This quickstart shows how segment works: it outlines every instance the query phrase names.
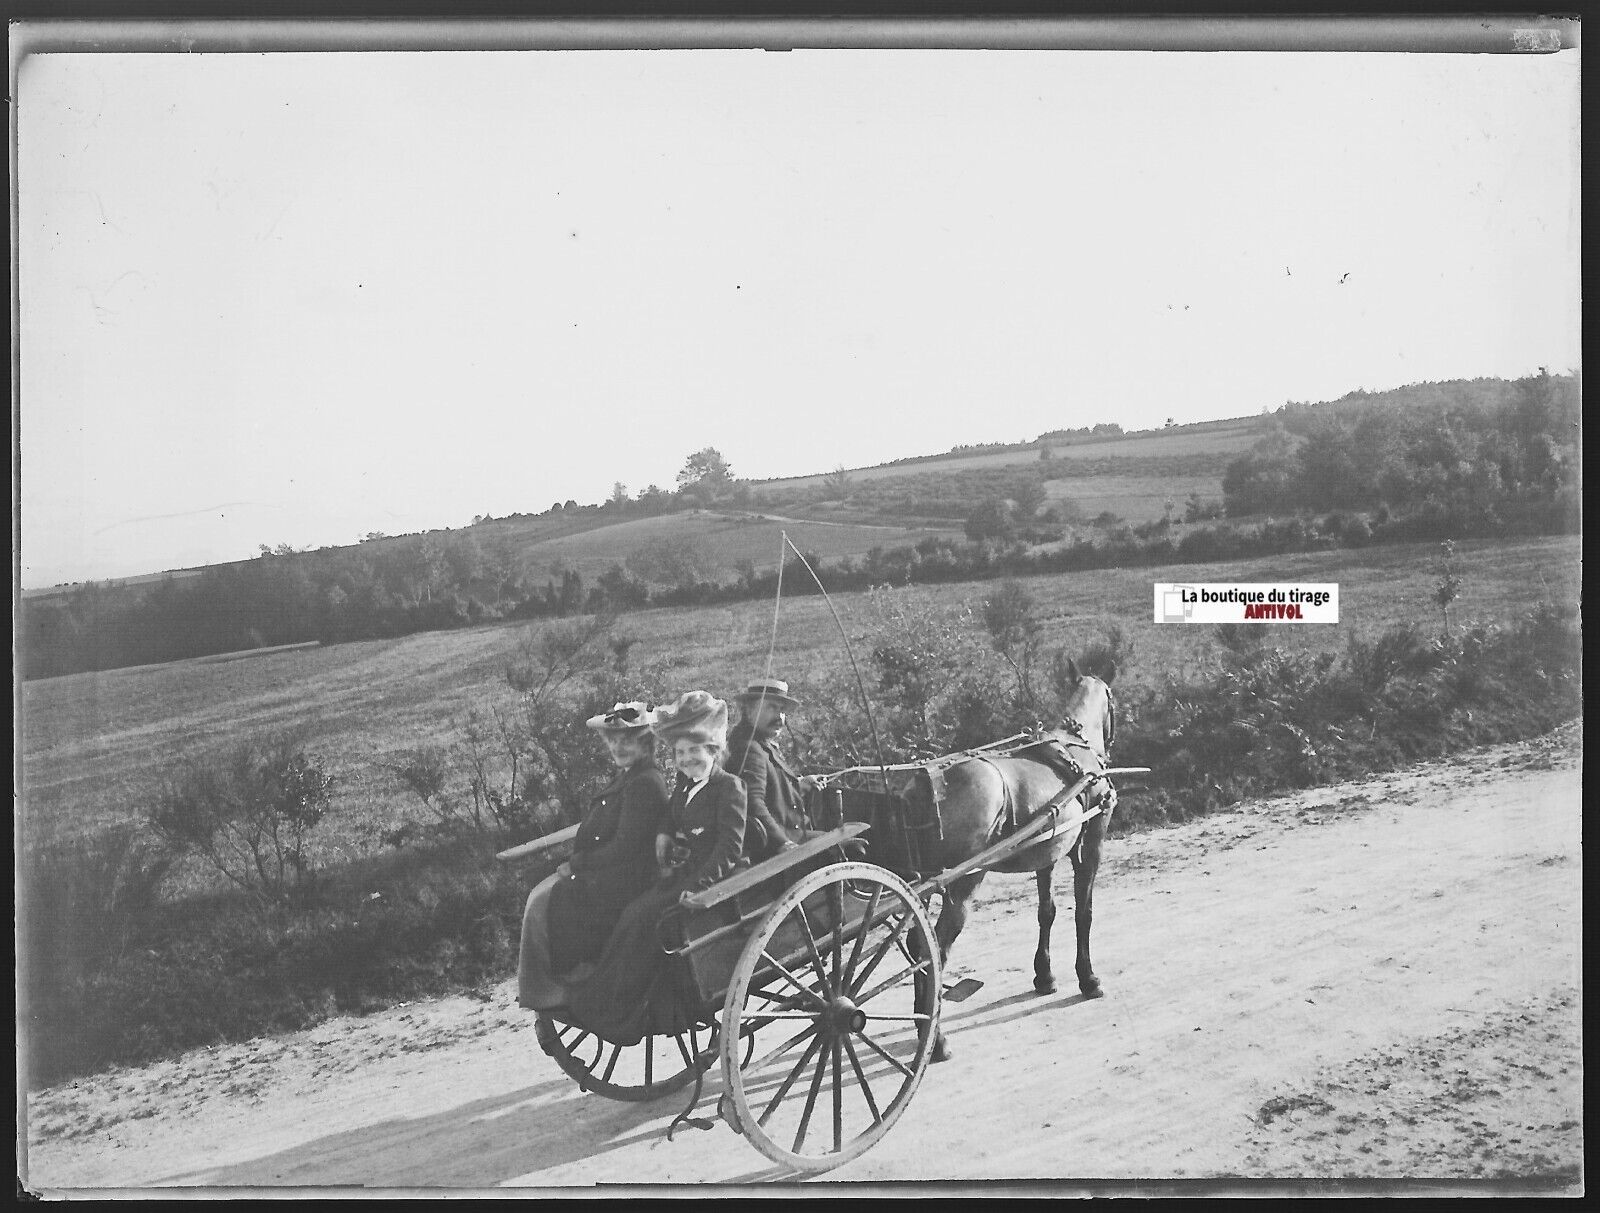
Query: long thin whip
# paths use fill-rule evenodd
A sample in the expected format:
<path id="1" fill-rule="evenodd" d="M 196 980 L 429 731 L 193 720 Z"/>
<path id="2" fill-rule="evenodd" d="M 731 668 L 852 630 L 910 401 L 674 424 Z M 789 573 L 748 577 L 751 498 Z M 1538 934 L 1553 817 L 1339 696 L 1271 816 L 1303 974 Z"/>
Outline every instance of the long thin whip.
<path id="1" fill-rule="evenodd" d="M 787 540 L 786 533 L 780 530 L 780 548 L 777 566 L 777 583 L 774 604 L 774 611 L 768 651 L 764 667 L 764 680 L 770 682 L 775 648 L 783 581 L 784 551 Z M 754 728 L 746 741 L 735 770 L 742 771 L 750 746 L 754 739 Z M 767 694 L 764 686 L 756 706 L 757 715 L 766 702 Z"/>
<path id="2" fill-rule="evenodd" d="M 883 775 L 887 787 L 887 772 L 870 702 L 866 694 L 862 677 L 846 630 L 819 576 L 799 550 L 787 537 L 783 531 L 783 542 L 792 551 L 811 575 L 832 615 L 841 634 L 867 718 L 880 771 Z"/>
<path id="3" fill-rule="evenodd" d="M 775 647 L 781 599 L 784 563 L 784 549 L 788 542 L 786 532 L 780 530 L 780 550 L 777 565 L 777 583 L 774 604 L 774 611 L 768 652 L 764 669 L 764 678 L 770 680 Z"/>

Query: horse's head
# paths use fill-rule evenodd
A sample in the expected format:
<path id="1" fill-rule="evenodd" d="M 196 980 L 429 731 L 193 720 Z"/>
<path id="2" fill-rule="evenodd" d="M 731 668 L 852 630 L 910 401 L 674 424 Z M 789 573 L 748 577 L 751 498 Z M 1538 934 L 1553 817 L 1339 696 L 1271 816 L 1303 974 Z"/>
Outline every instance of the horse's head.
<path id="1" fill-rule="evenodd" d="M 1108 683 L 1098 677 L 1081 673 L 1073 660 L 1069 658 L 1066 663 L 1065 696 L 1063 707 L 1063 727 L 1073 731 L 1080 730 L 1085 741 L 1096 747 L 1103 756 L 1108 756 L 1115 734 L 1115 708 Z"/>

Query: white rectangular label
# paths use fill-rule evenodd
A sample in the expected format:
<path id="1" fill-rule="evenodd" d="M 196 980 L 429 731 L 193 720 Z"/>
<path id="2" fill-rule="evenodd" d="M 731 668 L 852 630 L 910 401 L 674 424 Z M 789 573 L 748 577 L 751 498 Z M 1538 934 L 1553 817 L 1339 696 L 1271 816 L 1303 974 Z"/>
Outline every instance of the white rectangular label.
<path id="1" fill-rule="evenodd" d="M 1154 621 L 1158 623 L 1184 622 L 1205 624 L 1261 622 L 1338 623 L 1338 587 L 1336 583 L 1154 583 Z"/>

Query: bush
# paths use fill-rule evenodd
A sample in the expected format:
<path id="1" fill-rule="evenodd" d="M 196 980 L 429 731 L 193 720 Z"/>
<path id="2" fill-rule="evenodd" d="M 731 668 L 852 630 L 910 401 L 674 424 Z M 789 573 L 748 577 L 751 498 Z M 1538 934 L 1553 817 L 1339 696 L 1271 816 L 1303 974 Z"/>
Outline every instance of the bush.
<path id="1" fill-rule="evenodd" d="M 1446 637 L 1427 638 L 1412 625 L 1393 629 L 1370 641 L 1352 640 L 1342 655 L 1294 653 L 1270 644 L 1270 633 L 1250 640 L 1247 627 L 1218 634 L 1229 654 L 1222 669 L 1203 679 L 1147 689 L 1126 706 L 1119 748 L 1154 769 L 1145 790 L 1130 790 L 1122 828 L 1182 818 L 1254 795 L 1348 777 L 1472 745 L 1519 739 L 1544 732 L 1581 710 L 1581 643 L 1574 614 L 1543 603 L 1511 628 L 1472 626 Z"/>
<path id="2" fill-rule="evenodd" d="M 306 755 L 302 736 L 291 732 L 242 741 L 218 761 L 194 764 L 171 780 L 164 791 L 145 810 L 145 822 L 175 850 L 197 856 L 225 878 L 263 903 L 281 907 L 302 905 L 315 880 L 306 841 L 330 807 L 334 780 L 315 759 Z"/>

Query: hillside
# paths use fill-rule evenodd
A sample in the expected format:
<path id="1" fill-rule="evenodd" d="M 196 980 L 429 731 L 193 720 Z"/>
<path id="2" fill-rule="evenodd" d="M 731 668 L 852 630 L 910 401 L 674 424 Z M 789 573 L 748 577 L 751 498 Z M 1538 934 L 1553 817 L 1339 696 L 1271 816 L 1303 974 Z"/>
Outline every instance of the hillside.
<path id="1" fill-rule="evenodd" d="M 471 525 L 301 552 L 281 545 L 245 562 L 26 596 L 20 649 L 27 679 L 302 642 L 379 638 L 487 622 L 765 597 L 777 575 L 783 532 L 839 587 L 1138 565 L 1175 557 L 1212 560 L 1334 544 L 1575 533 L 1581 525 L 1581 387 L 1575 375 L 1421 384 L 1385 393 L 1356 392 L 1326 406 L 1286 405 L 1276 413 L 1125 435 L 1112 425 L 1049 432 L 1028 443 L 956 448 L 944 455 L 763 483 L 736 479 L 712 447 L 689 456 L 684 487 L 584 506 L 570 500 L 537 514 L 474 518 Z M 1226 514 L 1225 528 L 1204 529 Z"/>
<path id="2" fill-rule="evenodd" d="M 403 536 L 382 536 L 359 543 L 318 548 L 321 553 L 386 553 L 405 541 L 468 531 L 509 558 L 525 558 L 543 575 L 568 567 L 590 575 L 625 557 L 642 544 L 667 538 L 705 540 L 715 545 L 718 561 L 729 572 L 744 560 L 775 560 L 777 536 L 750 525 L 747 514 L 795 504 L 804 518 L 827 523 L 861 521 L 862 528 L 788 527 L 796 545 L 827 557 L 861 554 L 881 544 L 913 544 L 929 536 L 959 533 L 959 515 L 934 515 L 935 525 L 922 527 L 914 517 L 885 524 L 870 504 L 853 508 L 834 494 L 819 494 L 836 472 L 795 477 L 748 481 L 748 509 L 716 514 L 693 508 L 642 518 L 614 508 L 591 505 L 483 520 L 462 528 L 444 528 Z M 1046 441 L 919 457 L 844 471 L 854 486 L 886 480 L 1039 468 L 1049 498 L 1079 500 L 1090 517 L 1107 509 L 1136 524 L 1161 516 L 1165 501 L 1176 493 L 1179 502 L 1191 492 L 1217 495 L 1226 460 L 1248 448 L 1259 434 L 1260 418 L 1239 418 L 1090 441 Z M 251 561 L 236 561 L 117 579 L 97 584 L 143 591 L 167 579 L 186 580 L 209 568 L 239 567 Z M 24 588 L 23 600 L 43 602 L 68 596 L 78 585 Z M 1049 449 L 1054 465 L 1041 468 L 1040 448 Z M 1188 461 L 1187 475 L 1177 461 Z"/>

